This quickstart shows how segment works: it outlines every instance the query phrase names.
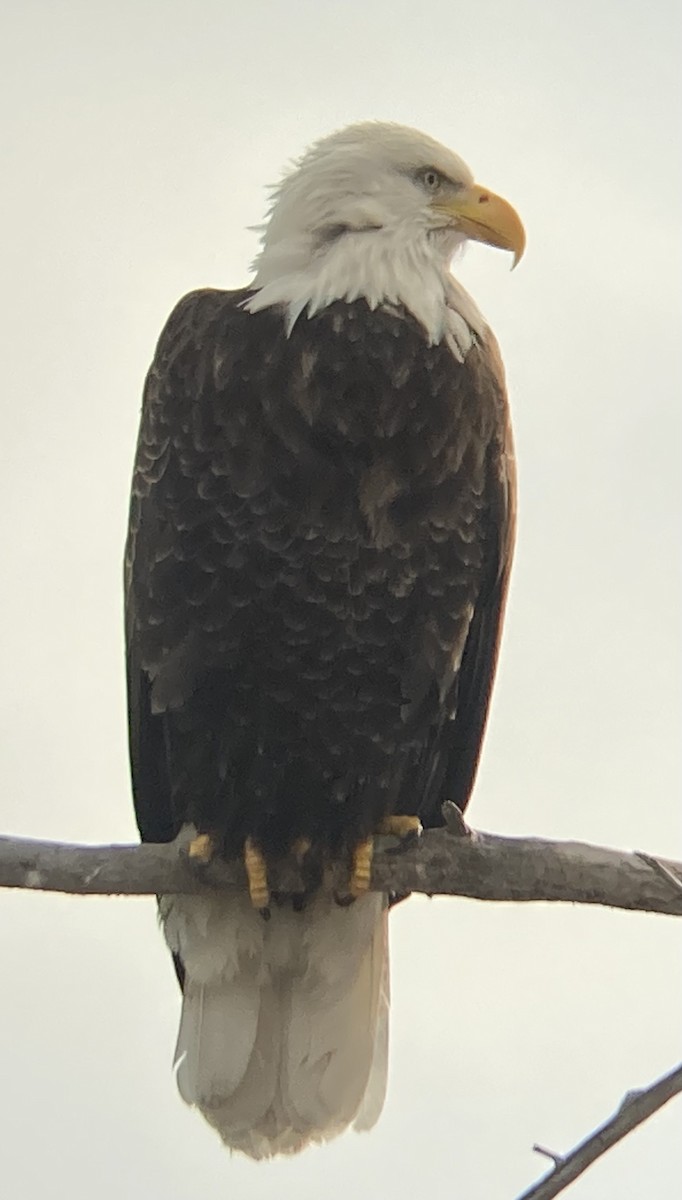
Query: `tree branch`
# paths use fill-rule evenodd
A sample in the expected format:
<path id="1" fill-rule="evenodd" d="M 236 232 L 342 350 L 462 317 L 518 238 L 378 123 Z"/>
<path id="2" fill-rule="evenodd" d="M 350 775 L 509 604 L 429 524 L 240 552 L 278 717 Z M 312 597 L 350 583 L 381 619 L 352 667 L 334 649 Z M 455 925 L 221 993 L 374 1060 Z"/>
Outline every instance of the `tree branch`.
<path id="1" fill-rule="evenodd" d="M 645 854 L 622 852 L 580 843 L 548 841 L 534 838 L 507 838 L 484 833 L 463 834 L 453 820 L 450 829 L 427 830 L 417 842 L 397 852 L 394 839 L 381 839 L 374 857 L 371 886 L 376 890 L 462 896 L 493 901 L 554 901 L 601 905 L 682 916 L 682 865 Z M 119 894 L 198 893 L 208 888 L 243 887 L 245 878 L 242 863 L 216 861 L 199 873 L 187 860 L 184 841 L 159 845 L 80 846 L 0 836 L 0 886 L 81 894 Z M 301 872 L 293 861 L 283 861 L 270 871 L 270 883 L 274 891 L 293 892 L 303 890 Z M 334 869 L 335 880 L 343 886 L 348 873 L 338 864 Z"/>
<path id="2" fill-rule="evenodd" d="M 629 1092 L 624 1098 L 617 1113 L 565 1156 L 561 1157 L 536 1145 L 533 1149 L 553 1159 L 555 1165 L 551 1173 L 520 1196 L 517 1200 L 551 1200 L 566 1188 L 598 1158 L 676 1095 L 682 1092 L 682 1064 L 645 1089 Z"/>

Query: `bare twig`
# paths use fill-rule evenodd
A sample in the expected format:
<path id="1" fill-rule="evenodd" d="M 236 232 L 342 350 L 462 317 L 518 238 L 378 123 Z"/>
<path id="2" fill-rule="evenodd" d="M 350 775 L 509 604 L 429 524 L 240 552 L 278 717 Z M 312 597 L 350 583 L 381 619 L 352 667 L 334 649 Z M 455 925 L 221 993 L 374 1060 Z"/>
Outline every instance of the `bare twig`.
<path id="1" fill-rule="evenodd" d="M 446 829 L 428 831 L 400 854 L 389 853 L 389 844 L 377 850 L 373 863 L 372 886 L 376 890 L 464 896 L 493 901 L 561 901 L 682 915 L 682 864 L 638 854 L 577 843 L 501 837 L 477 832 L 467 836 L 454 836 Z M 195 893 L 211 888 L 243 886 L 244 872 L 240 862 L 215 862 L 200 875 L 189 866 L 181 844 L 154 845 L 82 846 L 6 837 L 0 839 L 0 886 L 83 894 L 116 894 Z M 299 866 L 293 861 L 284 861 L 271 872 L 271 885 L 276 890 L 296 892 L 303 887 Z M 336 867 L 336 878 L 344 882 L 344 868 Z"/>
<path id="2" fill-rule="evenodd" d="M 555 1153 L 547 1148 L 535 1143 L 532 1148 L 534 1152 L 550 1159 L 557 1169 L 564 1161 L 564 1157 Z"/>
<path id="3" fill-rule="evenodd" d="M 637 852 L 637 856 L 645 863 L 654 869 L 666 879 L 682 894 L 682 878 L 672 870 L 661 860 L 643 852 Z"/>
<path id="4" fill-rule="evenodd" d="M 562 1192 L 598 1158 L 676 1095 L 682 1092 L 682 1064 L 647 1088 L 630 1092 L 626 1095 L 614 1116 L 562 1158 L 535 1145 L 534 1150 L 553 1158 L 555 1166 L 551 1173 L 520 1196 L 517 1200 L 551 1200 Z"/>
<path id="5" fill-rule="evenodd" d="M 464 818 L 462 811 L 452 801 L 446 801 L 442 807 L 442 812 L 448 832 L 457 837 L 471 837 L 473 832 L 467 824 Z"/>

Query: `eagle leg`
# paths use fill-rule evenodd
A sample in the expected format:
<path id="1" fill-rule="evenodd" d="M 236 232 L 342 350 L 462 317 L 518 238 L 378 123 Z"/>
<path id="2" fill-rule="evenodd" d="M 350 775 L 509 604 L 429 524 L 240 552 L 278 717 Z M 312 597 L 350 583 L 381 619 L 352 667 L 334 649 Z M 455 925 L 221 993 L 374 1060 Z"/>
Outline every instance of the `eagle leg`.
<path id="1" fill-rule="evenodd" d="M 214 834 L 208 833 L 201 833 L 194 837 L 188 846 L 187 851 L 188 856 L 191 861 L 202 866 L 208 865 L 213 859 L 218 851 L 220 845 L 219 840 Z"/>
<path id="2" fill-rule="evenodd" d="M 269 918 L 269 910 L 270 894 L 268 882 L 266 861 L 260 849 L 251 838 L 248 838 L 244 845 L 243 859 L 247 877 L 250 897 L 252 905 L 260 911 L 264 918 Z"/>
<path id="3" fill-rule="evenodd" d="M 404 848 L 418 840 L 422 832 L 422 825 L 418 816 L 406 815 L 393 815 L 383 818 L 376 831 L 379 835 L 395 836 L 400 842 L 400 849 Z"/>
<path id="4" fill-rule="evenodd" d="M 348 892 L 335 894 L 336 903 L 343 907 L 349 904 L 369 890 L 371 879 L 371 869 L 374 852 L 374 835 L 358 843 L 354 848 L 351 859 L 351 867 Z M 418 817 L 409 815 L 392 815 L 382 819 L 375 831 L 375 836 L 391 836 L 399 838 L 400 850 L 412 844 L 421 834 L 422 826 Z"/>
<path id="5" fill-rule="evenodd" d="M 352 855 L 349 885 L 349 895 L 354 899 L 368 891 L 370 886 L 371 868 L 374 851 L 374 838 L 370 837 L 362 841 L 355 846 Z"/>

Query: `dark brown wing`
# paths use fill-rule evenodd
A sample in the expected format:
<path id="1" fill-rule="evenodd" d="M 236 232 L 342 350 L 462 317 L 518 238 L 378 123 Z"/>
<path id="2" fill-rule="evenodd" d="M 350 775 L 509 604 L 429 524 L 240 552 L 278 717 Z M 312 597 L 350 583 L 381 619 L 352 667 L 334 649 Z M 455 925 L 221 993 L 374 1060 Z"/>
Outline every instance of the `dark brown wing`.
<path id="1" fill-rule="evenodd" d="M 191 396 L 200 381 L 195 378 L 185 381 L 173 378 L 174 368 L 188 346 L 200 344 L 206 322 L 213 310 L 212 296 L 221 307 L 232 298 L 227 293 L 205 289 L 186 295 L 173 310 L 163 330 L 145 384 L 139 435 L 133 476 L 125 564 L 125 614 L 129 741 L 132 781 L 138 827 L 143 840 L 161 842 L 174 839 L 186 815 L 183 811 L 175 811 L 166 719 L 163 713 L 154 713 L 151 672 L 173 647 L 167 632 L 187 613 L 167 611 L 157 615 L 154 608 L 160 597 L 150 594 L 150 581 L 167 551 L 178 553 L 179 530 L 168 522 L 168 501 L 175 489 L 170 474 L 178 472 L 173 453 L 178 419 L 178 402 L 169 403 L 173 389 Z M 246 293 L 234 292 L 234 308 Z M 155 626 L 163 631 L 152 648 Z M 142 612 L 138 602 L 144 600 Z"/>
<path id="2" fill-rule="evenodd" d="M 463 812 L 472 792 L 480 757 L 496 670 L 513 553 L 516 521 L 516 472 L 503 366 L 496 341 L 489 335 L 474 371 L 475 391 L 496 394 L 499 414 L 498 436 L 488 448 L 489 466 L 487 492 L 486 569 L 475 605 L 459 672 L 448 701 L 453 718 L 445 721 L 434 735 L 434 742 L 429 751 L 431 776 L 440 786 L 423 788 L 424 799 L 419 814 L 425 828 L 444 824 L 441 809 L 444 800 L 451 800 Z"/>

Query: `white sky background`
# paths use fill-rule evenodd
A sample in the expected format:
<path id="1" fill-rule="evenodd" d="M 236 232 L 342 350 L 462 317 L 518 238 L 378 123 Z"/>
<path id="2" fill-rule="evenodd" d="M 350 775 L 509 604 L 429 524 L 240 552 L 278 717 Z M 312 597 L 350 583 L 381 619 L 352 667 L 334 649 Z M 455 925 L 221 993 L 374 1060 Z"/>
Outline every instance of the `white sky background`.
<path id="1" fill-rule="evenodd" d="M 358 2 L 162 0 L 4 0 L 0 33 L 3 182 L 0 191 L 2 378 L 1 793 L 0 830 L 19 834 L 101 842 L 134 838 L 125 742 L 120 566 L 141 384 L 160 329 L 176 298 L 197 285 L 239 286 L 246 282 L 269 184 L 312 139 L 350 121 L 374 117 L 412 123 L 468 159 L 479 180 L 513 200 L 528 226 L 528 256 L 512 276 L 507 256 L 476 246 L 456 268 L 498 333 L 508 368 L 520 472 L 519 544 L 493 715 L 470 819 L 484 830 L 594 841 L 680 857 L 680 303 L 679 6 L 628 0 Z M 669 918 L 596 910 L 411 900 L 392 917 L 393 1012 L 391 1092 L 379 1127 L 287 1161 L 258 1165 L 230 1157 L 213 1134 L 177 1097 L 170 1067 L 180 1001 L 150 900 L 97 900 L 6 893 L 0 896 L 0 1110 L 2 1190 L 10 1197 L 111 1200 L 361 1197 L 510 1200 L 545 1169 L 533 1141 L 564 1151 L 610 1114 L 626 1091 L 664 1073 L 679 1057 L 682 997 L 679 927 Z M 576 1200 L 630 1200 L 673 1193 L 682 1169 L 679 1101 L 616 1149 L 573 1188 Z"/>

